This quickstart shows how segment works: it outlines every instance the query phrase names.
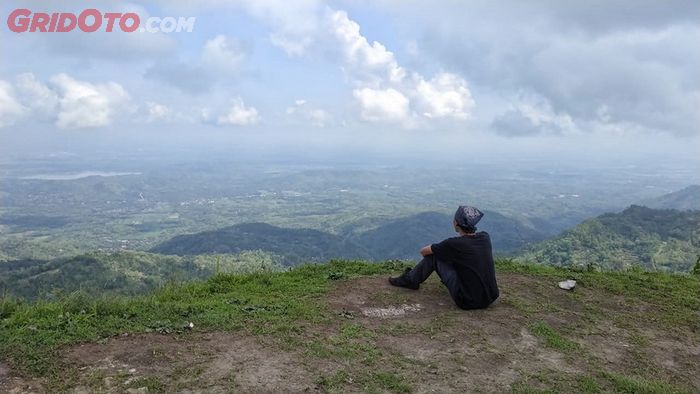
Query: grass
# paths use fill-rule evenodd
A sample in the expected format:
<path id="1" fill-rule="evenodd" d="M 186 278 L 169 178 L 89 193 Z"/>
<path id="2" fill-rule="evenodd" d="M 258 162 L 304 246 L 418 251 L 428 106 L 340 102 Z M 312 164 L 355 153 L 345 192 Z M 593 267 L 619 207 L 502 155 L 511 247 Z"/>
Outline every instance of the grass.
<path id="1" fill-rule="evenodd" d="M 512 390 L 515 393 L 529 394 L 540 393 L 557 393 L 564 392 L 587 393 L 600 393 L 602 390 L 598 381 L 593 376 L 583 375 L 567 374 L 550 370 L 545 370 L 538 373 L 526 375 L 522 380 L 513 385 Z"/>
<path id="2" fill-rule="evenodd" d="M 82 342 L 93 342 L 124 333 L 150 332 L 186 336 L 190 333 L 188 322 L 194 322 L 194 331 L 235 331 L 267 338 L 282 350 L 301 350 L 302 357 L 340 365 L 339 369 L 317 378 L 316 385 L 328 392 L 345 392 L 349 386 L 366 392 L 412 392 L 410 371 L 423 364 L 431 366 L 430 360 L 418 361 L 377 345 L 379 336 L 421 336 L 431 341 L 446 331 L 461 330 L 458 324 L 459 312 L 449 311 L 421 321 L 388 321 L 378 326 L 368 327 L 351 318 L 340 316 L 327 308 L 324 297 L 334 282 L 350 280 L 358 276 L 385 275 L 401 271 L 405 264 L 398 262 L 375 264 L 353 261 L 334 261 L 323 265 L 303 265 L 286 272 L 266 272 L 247 274 L 218 274 L 205 281 L 166 285 L 146 296 L 94 298 L 77 291 L 58 300 L 28 303 L 9 298 L 0 298 L 0 358 L 22 373 L 31 376 L 72 379 L 70 369 L 57 357 L 61 347 Z M 517 392 L 640 392 L 645 393 L 682 392 L 663 377 L 632 369 L 608 371 L 576 340 L 595 330 L 596 322 L 606 317 L 630 332 L 629 342 L 640 355 L 652 344 L 653 337 L 640 334 L 637 325 L 652 321 L 660 330 L 699 335 L 700 281 L 697 276 L 639 272 L 585 272 L 534 265 L 523 265 L 509 261 L 498 261 L 498 274 L 521 274 L 537 278 L 536 285 L 519 293 L 505 289 L 501 302 L 517 315 L 517 319 L 549 349 L 583 361 L 585 371 L 575 374 L 544 370 L 524 374 L 511 388 Z M 147 386 L 150 392 L 167 391 L 167 384 L 156 376 L 133 382 L 135 388 Z M 564 292 L 556 288 L 556 282 L 568 278 L 576 279 L 579 287 L 573 292 Z M 487 343 L 489 333 L 476 327 L 468 333 L 476 343 Z M 548 316 L 560 316 L 575 314 L 578 323 L 552 323 Z M 549 297 L 553 295 L 582 308 L 572 313 Z M 388 302 L 403 302 L 406 293 L 380 294 Z M 616 298 L 624 299 L 625 307 L 616 309 L 615 316 L 607 316 Z M 319 334 L 308 327 L 331 329 L 330 334 Z M 199 375 L 201 370 L 183 371 L 177 373 Z M 98 385 L 103 376 L 95 374 L 92 380 Z M 235 386 L 236 376 L 230 375 L 230 383 Z"/>
<path id="3" fill-rule="evenodd" d="M 602 376 L 612 384 L 612 390 L 618 393 L 641 394 L 661 394 L 684 393 L 689 393 L 689 391 L 680 390 L 666 383 L 634 376 L 627 376 L 622 374 L 611 372 L 604 372 Z"/>
<path id="4" fill-rule="evenodd" d="M 370 393 L 386 392 L 397 393 L 410 393 L 414 390 L 406 383 L 404 378 L 393 373 L 377 371 L 373 372 L 361 371 L 359 373 L 356 371 L 349 372 L 345 370 L 341 370 L 330 376 L 323 376 L 317 379 L 316 383 L 322 390 L 332 393 L 339 393 L 346 392 L 346 385 L 351 385 L 362 389 L 363 392 Z"/>
<path id="5" fill-rule="evenodd" d="M 144 377 L 133 380 L 127 387 L 136 389 L 144 387 L 147 389 L 146 393 L 162 393 L 166 391 L 166 384 L 157 377 Z"/>
<path id="6" fill-rule="evenodd" d="M 562 335 L 545 322 L 543 321 L 538 321 L 533 323 L 529 327 L 530 331 L 535 335 L 543 339 L 547 347 L 569 354 L 580 350 L 581 346 L 576 342 L 572 341 L 561 336 Z"/>
<path id="7" fill-rule="evenodd" d="M 606 371 L 591 375 L 567 374 L 550 370 L 546 370 L 535 374 L 527 375 L 513 386 L 513 392 L 524 394 L 569 392 L 584 393 L 595 393 L 608 392 L 624 394 L 679 394 L 690 393 L 690 391 L 681 389 L 661 381 Z"/>
<path id="8" fill-rule="evenodd" d="M 497 263 L 497 271 L 502 272 L 527 274 L 551 280 L 552 284 L 567 278 L 575 279 L 580 287 L 586 288 L 596 292 L 603 292 L 612 296 L 621 296 L 631 303 L 641 301 L 648 305 L 647 313 L 632 310 L 630 315 L 635 314 L 640 318 L 651 318 L 667 329 L 685 329 L 689 328 L 700 335 L 700 325 L 697 313 L 700 308 L 700 278 L 696 275 L 663 273 L 642 271 L 637 269 L 628 271 L 606 271 L 602 272 L 592 271 L 578 271 L 570 269 L 531 264 L 523 264 L 508 260 L 502 260 Z M 544 305 L 536 305 L 526 304 L 516 298 L 509 301 L 516 307 L 520 308 L 529 313 L 541 310 Z"/>
<path id="9" fill-rule="evenodd" d="M 330 316 L 320 299 L 330 285 L 328 274 L 340 272 L 347 276 L 387 274 L 401 269 L 401 263 L 371 264 L 359 262 L 332 262 L 325 265 L 305 265 L 288 272 L 271 272 L 242 275 L 219 274 L 206 281 L 183 284 L 171 284 L 163 287 L 148 296 L 95 298 L 76 292 L 58 301 L 40 301 L 30 304 L 5 299 L 1 301 L 3 318 L 0 324 L 0 355 L 18 369 L 30 375 L 39 376 L 60 372 L 62 368 L 56 357 L 56 350 L 61 346 L 87 341 L 92 341 L 126 332 L 132 333 L 149 332 L 187 334 L 186 324 L 195 322 L 195 330 L 245 330 L 253 334 L 293 335 L 299 328 L 299 323 L 313 324 L 328 320 Z"/>

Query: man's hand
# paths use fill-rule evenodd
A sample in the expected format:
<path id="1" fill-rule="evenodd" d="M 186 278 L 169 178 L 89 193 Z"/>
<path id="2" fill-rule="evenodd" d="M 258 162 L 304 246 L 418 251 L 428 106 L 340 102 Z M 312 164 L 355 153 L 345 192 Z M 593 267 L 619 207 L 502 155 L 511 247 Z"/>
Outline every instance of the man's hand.
<path id="1" fill-rule="evenodd" d="M 431 245 L 427 245 L 420 250 L 420 253 L 423 257 L 434 254 L 433 253 L 431 247 Z"/>

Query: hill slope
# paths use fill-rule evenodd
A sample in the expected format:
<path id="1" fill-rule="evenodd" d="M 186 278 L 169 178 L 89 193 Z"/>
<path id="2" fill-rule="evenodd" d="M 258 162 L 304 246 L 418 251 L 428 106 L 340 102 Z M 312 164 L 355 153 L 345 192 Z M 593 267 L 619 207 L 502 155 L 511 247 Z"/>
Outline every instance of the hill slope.
<path id="1" fill-rule="evenodd" d="M 454 308 L 444 287 L 434 277 L 418 291 L 393 288 L 386 283 L 386 276 L 400 271 L 403 265 L 336 262 L 326 265 L 300 266 L 288 272 L 244 275 L 219 275 L 204 282 L 167 286 L 150 295 L 136 298 L 88 298 L 75 294 L 60 300 L 29 305 L 6 300 L 0 301 L 0 392 L 166 392 L 391 392 L 564 392 L 641 392 L 650 393 L 699 392 L 700 388 L 700 366 L 697 362 L 700 335 L 698 317 L 700 284 L 697 277 L 656 273 L 616 273 L 578 272 L 539 266 L 522 266 L 504 262 L 496 264 L 502 297 L 487 310 L 463 311 Z M 579 283 L 572 293 L 556 288 L 557 280 L 574 277 Z"/>
<path id="2" fill-rule="evenodd" d="M 425 212 L 419 214 L 382 223 L 374 229 L 357 234 L 352 238 L 356 243 L 365 247 L 373 258 L 378 260 L 391 259 L 416 259 L 419 248 L 425 245 L 437 242 L 456 235 L 452 226 L 452 216 L 435 212 Z M 485 213 L 483 220 L 479 224 L 479 230 L 490 232 L 494 249 L 497 254 L 507 254 L 515 250 L 544 239 L 545 235 L 513 219 L 491 211 Z"/>
<path id="3" fill-rule="evenodd" d="M 643 201 L 638 204 L 644 206 L 651 208 L 664 209 L 691 210 L 700 210 L 700 185 L 691 185 L 681 190 L 664 195 L 656 198 Z"/>
<path id="4" fill-rule="evenodd" d="M 284 265 L 291 265 L 303 262 L 324 261 L 333 258 L 365 258 L 370 256 L 358 245 L 335 235 L 311 229 L 302 229 L 282 228 L 263 223 L 246 223 L 220 229 L 191 234 L 177 236 L 153 248 L 152 252 L 165 254 L 186 255 L 193 255 L 217 253 L 238 253 L 250 250 L 261 250 L 282 256 Z"/>
<path id="5" fill-rule="evenodd" d="M 29 299 L 41 297 L 49 298 L 58 293 L 68 293 L 78 290 L 91 294 L 112 295 L 116 294 L 127 295 L 141 294 L 173 281 L 181 282 L 208 278 L 218 272 L 245 272 L 283 269 L 276 263 L 277 257 L 260 252 L 246 252 L 235 255 L 223 255 L 184 257 L 159 255 L 143 252 L 124 251 L 116 253 L 95 252 L 68 258 L 61 258 L 48 261 L 36 260 L 15 260 L 0 263 L 0 294 Z"/>
<path id="6" fill-rule="evenodd" d="M 519 258 L 525 261 L 530 261 L 559 266 L 597 267 L 607 269 L 624 269 L 635 266 L 651 270 L 663 270 L 688 272 L 700 257 L 700 211 L 659 210 L 638 206 L 632 206 L 622 212 L 606 214 L 586 221 L 554 239 L 542 242 L 527 249 Z"/>

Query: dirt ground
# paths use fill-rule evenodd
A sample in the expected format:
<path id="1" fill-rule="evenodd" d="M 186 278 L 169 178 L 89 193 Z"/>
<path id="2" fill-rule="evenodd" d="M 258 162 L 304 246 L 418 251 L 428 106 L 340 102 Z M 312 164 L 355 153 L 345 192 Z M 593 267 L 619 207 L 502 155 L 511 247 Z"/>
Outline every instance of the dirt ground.
<path id="1" fill-rule="evenodd" d="M 502 297 L 487 310 L 461 311 L 454 306 L 446 291 L 437 280 L 432 280 L 419 291 L 392 288 L 384 278 L 363 278 L 337 282 L 327 298 L 328 305 L 335 318 L 326 324 L 312 326 L 291 343 L 277 338 L 230 332 L 191 333 L 184 335 L 139 334 L 118 336 L 96 343 L 86 343 L 62 349 L 62 356 L 73 372 L 68 392 L 143 393 L 147 392 L 218 393 L 342 392 L 389 391 L 438 392 L 506 392 L 524 383 L 536 388 L 576 381 L 577 377 L 595 375 L 597 369 L 640 374 L 654 371 L 654 377 L 677 382 L 700 391 L 700 346 L 696 339 L 654 329 L 652 323 L 648 328 L 621 326 L 614 316 L 616 312 L 645 305 L 627 305 L 623 299 L 605 297 L 583 288 L 575 295 L 556 289 L 554 283 L 524 275 L 511 274 L 499 276 Z M 0 363 L 0 392 L 17 393 L 45 392 L 54 382 L 22 378 Z M 551 347 L 529 327 L 534 319 L 570 335 L 585 350 L 571 354 Z M 594 319 L 584 312 L 593 304 L 605 312 Z M 384 377 L 380 372 L 396 377 L 399 383 Z"/>

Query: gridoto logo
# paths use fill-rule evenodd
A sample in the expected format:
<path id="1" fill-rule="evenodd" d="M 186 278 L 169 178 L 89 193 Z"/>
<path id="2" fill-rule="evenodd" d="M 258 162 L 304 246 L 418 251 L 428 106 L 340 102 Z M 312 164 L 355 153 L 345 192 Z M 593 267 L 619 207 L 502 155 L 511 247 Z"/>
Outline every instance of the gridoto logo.
<path id="1" fill-rule="evenodd" d="M 86 9 L 77 14 L 72 12 L 33 12 L 28 9 L 15 9 L 8 15 L 7 24 L 10 31 L 17 33 L 31 32 L 52 33 L 61 33 L 70 32 L 78 29 L 83 32 L 89 33 L 99 31 L 111 32 L 115 31 L 130 32 L 168 33 L 193 32 L 196 17 L 175 17 L 171 16 L 163 17 L 152 16 L 145 19 L 145 23 L 142 23 L 142 19 L 137 13 L 131 12 L 122 13 L 116 12 L 102 12 L 96 9 Z"/>

